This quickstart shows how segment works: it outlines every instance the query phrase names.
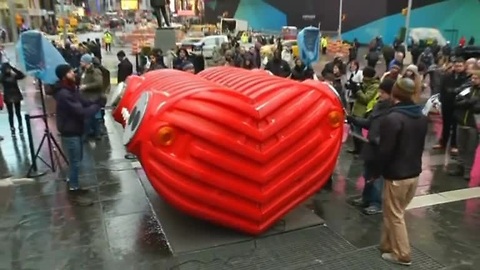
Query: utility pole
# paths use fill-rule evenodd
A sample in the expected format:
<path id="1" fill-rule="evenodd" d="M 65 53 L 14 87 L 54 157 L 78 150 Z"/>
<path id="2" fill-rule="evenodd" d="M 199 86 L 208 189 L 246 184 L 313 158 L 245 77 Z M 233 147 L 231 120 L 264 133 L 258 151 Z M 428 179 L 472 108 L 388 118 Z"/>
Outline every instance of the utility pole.
<path id="1" fill-rule="evenodd" d="M 8 5 L 10 16 L 10 22 L 11 26 L 12 38 L 11 42 L 16 42 L 18 39 L 18 27 L 16 23 L 16 9 L 13 0 L 8 0 Z"/>
<path id="2" fill-rule="evenodd" d="M 340 40 L 342 39 L 341 32 L 342 34 L 342 29 L 343 13 L 343 0 L 340 0 L 339 5 L 339 10 L 338 33 L 338 39 Z"/>
<path id="3" fill-rule="evenodd" d="M 409 31 L 410 25 L 410 20 L 412 5 L 412 0 L 409 0 L 408 3 L 407 12 L 405 22 L 405 35 L 403 43 L 406 49 L 408 47 L 407 43 Z"/>
<path id="4" fill-rule="evenodd" d="M 63 35 L 64 47 L 68 40 L 67 29 L 67 21 L 69 22 L 66 10 L 65 9 L 65 1 L 67 0 L 60 0 L 61 8 L 61 15 L 63 18 Z"/>

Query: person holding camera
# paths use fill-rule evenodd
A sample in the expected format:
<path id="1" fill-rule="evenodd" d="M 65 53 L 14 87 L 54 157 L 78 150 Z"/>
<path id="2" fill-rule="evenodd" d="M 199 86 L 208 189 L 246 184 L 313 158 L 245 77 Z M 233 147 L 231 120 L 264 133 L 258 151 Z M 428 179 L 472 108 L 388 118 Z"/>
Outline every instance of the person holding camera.
<path id="1" fill-rule="evenodd" d="M 355 100 L 355 96 L 354 93 L 356 93 L 363 79 L 363 74 L 362 70 L 360 70 L 359 62 L 356 60 L 352 60 L 349 65 L 349 69 L 346 76 L 347 80 L 345 84 L 346 93 L 346 97 L 348 105 L 348 109 L 350 112 L 353 108 L 353 105 Z"/>
<path id="2" fill-rule="evenodd" d="M 462 88 L 457 91 L 459 93 L 455 96 L 454 107 L 454 115 L 457 125 L 457 132 L 458 162 L 457 166 L 448 173 L 453 176 L 462 176 L 466 180 L 470 179 L 471 172 L 475 158 L 476 151 L 478 144 L 478 125 L 476 117 L 480 112 L 480 69 L 471 71 L 471 86 L 466 88 Z"/>
<path id="3" fill-rule="evenodd" d="M 11 66 L 8 62 L 2 64 L 1 69 L 0 79 L 0 83 L 3 89 L 3 99 L 7 109 L 10 128 L 12 136 L 14 137 L 16 132 L 14 124 L 14 118 L 16 114 L 18 124 L 18 129 L 20 134 L 23 135 L 23 130 L 21 110 L 21 101 L 23 100 L 23 96 L 18 85 L 18 81 L 25 78 L 25 74 L 19 70 Z"/>
<path id="4" fill-rule="evenodd" d="M 373 108 L 379 95 L 378 92 L 379 83 L 379 79 L 375 77 L 376 73 L 375 69 L 367 65 L 363 71 L 363 78 L 362 82 L 354 94 L 356 99 L 353 106 L 352 113 L 353 116 L 361 118 L 367 118 L 368 108 Z M 364 143 L 359 139 L 355 137 L 353 138 L 354 148 L 347 151 L 352 154 L 357 155 L 361 152 L 361 148 Z M 360 126 L 352 125 L 352 132 L 353 132 L 361 136 L 362 130 Z"/>

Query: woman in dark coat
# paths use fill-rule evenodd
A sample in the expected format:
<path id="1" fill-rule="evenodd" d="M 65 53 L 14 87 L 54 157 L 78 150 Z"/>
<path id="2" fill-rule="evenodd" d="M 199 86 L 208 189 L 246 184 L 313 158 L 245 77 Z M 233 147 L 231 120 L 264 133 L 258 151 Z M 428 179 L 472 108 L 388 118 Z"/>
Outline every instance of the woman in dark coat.
<path id="1" fill-rule="evenodd" d="M 0 82 L 3 90 L 4 102 L 7 109 L 9 122 L 11 130 L 12 136 L 15 136 L 14 117 L 14 113 L 17 117 L 19 134 L 23 134 L 23 129 L 21 111 L 21 101 L 23 100 L 23 96 L 20 90 L 18 85 L 18 81 L 26 77 L 22 72 L 17 69 L 13 67 L 8 63 L 4 63 L 1 67 Z"/>

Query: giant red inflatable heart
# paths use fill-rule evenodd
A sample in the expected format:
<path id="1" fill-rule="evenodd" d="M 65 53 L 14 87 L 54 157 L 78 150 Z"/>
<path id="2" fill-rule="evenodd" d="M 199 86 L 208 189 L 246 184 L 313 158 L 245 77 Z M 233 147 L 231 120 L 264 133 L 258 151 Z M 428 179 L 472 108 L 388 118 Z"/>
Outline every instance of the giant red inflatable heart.
<path id="1" fill-rule="evenodd" d="M 252 234 L 262 233 L 295 207 L 317 191 L 324 185 L 334 170 L 341 144 L 344 114 L 341 104 L 334 92 L 325 84 L 304 84 L 258 72 L 235 70 L 236 74 L 232 78 L 231 85 L 249 85 L 242 90 L 230 89 L 197 77 L 195 85 L 191 83 L 191 76 L 185 79 L 168 77 L 158 81 L 142 94 L 127 116 L 128 122 L 125 128 L 124 140 L 129 151 L 137 155 L 151 183 L 158 193 L 174 206 L 189 214 L 221 225 Z M 228 68 L 224 68 L 224 77 L 233 71 Z"/>

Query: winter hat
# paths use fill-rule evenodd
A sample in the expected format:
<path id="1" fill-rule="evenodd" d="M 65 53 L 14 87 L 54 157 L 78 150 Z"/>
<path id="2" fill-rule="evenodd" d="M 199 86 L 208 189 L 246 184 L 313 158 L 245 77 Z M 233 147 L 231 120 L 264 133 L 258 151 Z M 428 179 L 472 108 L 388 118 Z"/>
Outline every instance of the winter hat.
<path id="1" fill-rule="evenodd" d="M 388 78 L 384 78 L 382 82 L 380 83 L 379 88 L 380 90 L 385 92 L 389 94 L 393 93 L 392 92 L 393 86 L 395 85 L 396 81 L 387 77 Z"/>
<path id="2" fill-rule="evenodd" d="M 92 64 L 93 60 L 93 57 L 89 54 L 85 54 L 81 56 L 80 62 L 82 62 L 88 64 Z"/>
<path id="3" fill-rule="evenodd" d="M 368 66 L 363 69 L 363 76 L 367 78 L 374 78 L 376 74 L 376 72 L 374 68 Z"/>
<path id="4" fill-rule="evenodd" d="M 412 80 L 408 78 L 401 78 L 397 80 L 392 89 L 392 96 L 400 101 L 412 101 L 412 98 L 415 93 L 415 82 Z"/>
<path id="5" fill-rule="evenodd" d="M 407 66 L 406 70 L 410 70 L 411 71 L 415 74 L 418 74 L 418 67 L 416 65 L 410 64 L 412 65 Z"/>
<path id="6" fill-rule="evenodd" d="M 57 66 L 55 70 L 55 73 L 58 78 L 58 79 L 62 80 L 66 75 L 68 73 L 72 70 L 72 67 L 68 64 L 61 64 Z"/>

